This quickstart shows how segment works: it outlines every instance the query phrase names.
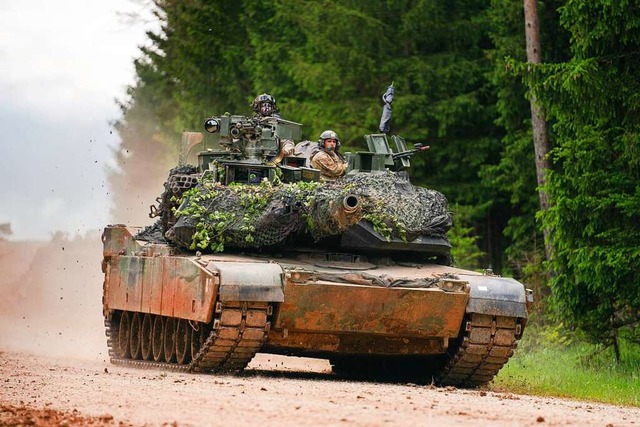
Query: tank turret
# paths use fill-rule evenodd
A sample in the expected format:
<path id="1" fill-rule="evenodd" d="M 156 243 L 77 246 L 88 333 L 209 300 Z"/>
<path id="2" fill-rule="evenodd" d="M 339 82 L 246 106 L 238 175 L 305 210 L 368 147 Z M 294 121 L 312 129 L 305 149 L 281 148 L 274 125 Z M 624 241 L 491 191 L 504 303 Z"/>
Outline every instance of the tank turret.
<path id="1" fill-rule="evenodd" d="M 432 258 L 440 263 L 451 264 L 450 245 L 445 235 L 452 222 L 446 198 L 440 192 L 412 185 L 407 171 L 410 156 L 424 151 L 429 147 L 419 145 L 408 151 L 403 137 L 372 134 L 364 136 L 368 150 L 344 154 L 348 163 L 346 176 L 331 182 L 319 182 L 319 171 L 302 165 L 309 163 L 305 152 L 286 158 L 281 155 L 282 142 L 300 139 L 300 125 L 277 118 L 267 118 L 260 121 L 242 116 L 226 115 L 205 119 L 205 129 L 213 138 L 202 143 L 224 148 L 216 151 L 207 147 L 198 153 L 198 167 L 185 174 L 185 168 L 172 170 L 165 186 L 166 190 L 159 207 L 152 207 L 152 214 L 171 217 L 153 229 L 155 238 L 158 227 L 168 241 L 184 249 L 219 252 L 231 248 L 248 248 L 277 250 L 277 245 L 304 251 L 312 246 L 338 251 L 357 251 L 382 256 L 397 254 L 411 258 Z M 188 137 L 193 140 L 199 143 L 203 138 Z M 138 238 L 148 239 L 144 231 Z M 390 146 L 390 139 L 395 144 L 395 152 Z"/>

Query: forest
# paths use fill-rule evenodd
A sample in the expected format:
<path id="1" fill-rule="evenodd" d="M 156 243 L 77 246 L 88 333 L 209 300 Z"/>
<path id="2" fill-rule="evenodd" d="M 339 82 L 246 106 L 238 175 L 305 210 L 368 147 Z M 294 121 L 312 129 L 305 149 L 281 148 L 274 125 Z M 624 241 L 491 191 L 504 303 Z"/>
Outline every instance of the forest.
<path id="1" fill-rule="evenodd" d="M 338 132 L 345 150 L 364 149 L 363 135 L 377 131 L 382 106 L 381 95 L 392 82 L 395 88 L 391 133 L 431 146 L 426 155 L 412 158 L 412 182 L 439 190 L 447 196 L 455 223 L 449 235 L 458 267 L 477 269 L 491 268 L 497 274 L 514 276 L 536 292 L 535 324 L 561 324 L 565 330 L 580 331 L 599 346 L 612 349 L 619 361 L 621 343 L 640 343 L 640 60 L 640 4 L 634 0 L 536 0 L 541 61 L 528 60 L 523 2 L 504 0 L 287 0 L 259 1 L 153 0 L 151 6 L 160 30 L 150 31 L 135 63 L 136 80 L 118 100 L 122 114 L 115 124 L 123 143 L 114 154 L 121 169 L 110 171 L 110 184 L 120 210 L 125 203 L 139 210 L 139 201 L 132 197 L 132 186 L 154 192 L 176 162 L 181 132 L 202 129 L 203 118 L 227 112 L 249 115 L 252 98 L 266 91 L 274 96 L 283 118 L 302 123 L 304 139 L 315 140 L 325 128 Z M 531 111 L 540 112 L 549 146 L 542 159 L 536 159 Z M 544 160 L 543 183 L 537 179 L 537 160 Z"/>

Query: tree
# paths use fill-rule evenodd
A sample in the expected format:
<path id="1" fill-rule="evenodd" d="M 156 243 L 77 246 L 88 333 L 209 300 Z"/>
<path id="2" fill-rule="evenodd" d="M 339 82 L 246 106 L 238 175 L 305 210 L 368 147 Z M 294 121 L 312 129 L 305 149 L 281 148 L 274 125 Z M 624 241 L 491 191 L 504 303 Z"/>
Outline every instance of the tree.
<path id="1" fill-rule="evenodd" d="M 539 307 L 548 293 L 546 269 L 542 264 L 545 258 L 544 241 L 541 224 L 536 219 L 536 213 L 541 209 L 538 195 L 532 131 L 531 108 L 526 96 L 527 88 L 515 71 L 511 61 L 527 62 L 526 45 L 523 19 L 522 3 L 505 0 L 492 0 L 488 14 L 491 25 L 490 34 L 493 47 L 486 52 L 494 67 L 489 75 L 496 101 L 497 117 L 495 123 L 502 132 L 497 162 L 483 164 L 479 174 L 484 186 L 495 188 L 495 195 L 491 200 L 496 206 L 496 210 L 504 212 L 505 222 L 503 222 L 505 258 L 512 272 L 534 288 Z M 540 39 L 544 48 L 542 61 L 552 63 L 568 60 L 568 36 L 558 23 L 557 9 L 563 0 L 549 0 L 542 4 L 540 10 Z"/>
<path id="2" fill-rule="evenodd" d="M 546 188 L 550 198 L 550 207 L 543 217 L 545 226 L 553 233 L 552 267 L 557 274 L 550 283 L 558 312 L 565 321 L 586 331 L 593 340 L 614 347 L 616 358 L 620 359 L 620 333 L 638 339 L 640 319 L 640 269 L 640 230 L 637 226 L 640 220 L 640 144 L 640 9 L 635 1 L 610 2 L 605 0 L 586 2 L 570 0 L 560 10 L 560 21 L 571 35 L 571 60 L 556 64 L 545 64 L 533 67 L 521 63 L 519 68 L 532 91 L 537 94 L 554 124 L 552 128 L 556 142 L 551 152 L 553 164 Z"/>
<path id="3" fill-rule="evenodd" d="M 544 188 L 546 180 L 545 176 L 550 167 L 550 162 L 548 157 L 549 149 L 547 126 L 544 116 L 544 111 L 538 103 L 535 94 L 532 94 L 530 100 L 536 173 L 540 203 L 540 208 L 543 212 L 547 210 L 549 206 L 548 196 Z M 527 62 L 534 64 L 541 64 L 542 58 L 540 43 L 540 30 L 538 14 L 538 0 L 524 0 L 525 31 L 527 44 Z M 544 230 L 545 242 L 545 251 L 547 259 L 550 259 L 551 245 L 549 232 L 546 227 Z"/>

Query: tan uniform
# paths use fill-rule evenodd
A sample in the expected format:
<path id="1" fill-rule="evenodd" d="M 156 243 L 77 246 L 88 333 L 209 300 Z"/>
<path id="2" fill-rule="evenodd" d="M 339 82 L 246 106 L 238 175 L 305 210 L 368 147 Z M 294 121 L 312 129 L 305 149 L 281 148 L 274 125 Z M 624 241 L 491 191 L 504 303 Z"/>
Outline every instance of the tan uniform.
<path id="1" fill-rule="evenodd" d="M 325 181 L 329 180 L 333 180 L 344 175 L 347 167 L 347 163 L 333 151 L 328 151 L 320 150 L 312 157 L 311 162 L 312 167 L 321 171 L 321 179 Z"/>

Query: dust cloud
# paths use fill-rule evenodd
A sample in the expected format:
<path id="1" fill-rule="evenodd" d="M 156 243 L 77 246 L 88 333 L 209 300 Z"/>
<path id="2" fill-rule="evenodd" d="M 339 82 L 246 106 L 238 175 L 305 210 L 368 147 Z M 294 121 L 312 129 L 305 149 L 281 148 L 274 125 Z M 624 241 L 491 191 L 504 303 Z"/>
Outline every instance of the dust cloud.
<path id="1" fill-rule="evenodd" d="M 57 233 L 49 242 L 22 242 L 0 241 L 0 350 L 14 350 L 54 356 L 106 360 L 108 355 L 102 313 L 102 292 L 103 276 L 101 271 L 102 249 L 101 236 L 98 231 L 71 240 Z"/>
<path id="2" fill-rule="evenodd" d="M 83 237 L 67 238 L 64 234 L 56 233 L 50 241 L 38 241 L 24 242 L 0 240 L 0 352 L 4 350 L 21 351 L 60 357 L 107 360 L 108 355 L 102 309 L 103 275 L 101 270 L 102 252 L 101 232 L 95 231 Z M 148 217 L 149 207 L 162 192 L 166 171 L 154 173 L 132 179 L 122 176 L 112 195 L 119 203 L 111 210 L 112 222 L 140 226 L 151 225 L 155 220 Z"/>
<path id="3" fill-rule="evenodd" d="M 0 239 L 0 352 L 4 350 L 22 351 L 59 357 L 108 360 L 108 355 L 102 309 L 103 274 L 101 270 L 102 252 L 101 232 L 95 231 L 81 237 L 70 238 L 60 233 L 54 234 L 50 241 L 17 242 Z M 163 184 L 171 167 L 177 163 L 177 150 L 157 140 L 147 124 L 134 120 L 130 123 L 120 122 L 116 127 L 122 139 L 119 149 L 113 153 L 116 166 L 107 169 L 109 195 L 112 201 L 109 210 L 112 223 L 121 223 L 136 226 L 152 225 L 157 220 L 149 218 L 149 208 L 164 191 Z"/>

